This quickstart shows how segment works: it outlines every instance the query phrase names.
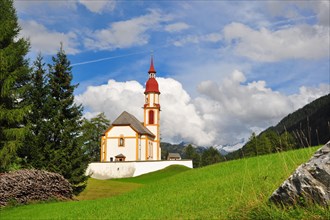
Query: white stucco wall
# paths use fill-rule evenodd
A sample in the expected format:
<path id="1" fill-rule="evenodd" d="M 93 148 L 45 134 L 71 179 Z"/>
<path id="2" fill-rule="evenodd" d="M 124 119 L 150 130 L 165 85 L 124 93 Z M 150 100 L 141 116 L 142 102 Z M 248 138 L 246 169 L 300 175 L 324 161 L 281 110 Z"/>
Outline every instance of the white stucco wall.
<path id="1" fill-rule="evenodd" d="M 110 131 L 107 133 L 107 137 L 118 137 L 123 134 L 125 136 L 135 136 L 136 134 L 136 132 L 129 126 L 116 126 L 112 127 Z"/>
<path id="2" fill-rule="evenodd" d="M 148 173 L 163 169 L 171 165 L 181 165 L 185 166 L 189 168 L 193 168 L 192 164 L 192 160 L 181 160 L 177 161 L 152 161 L 130 162 L 118 162 L 90 163 L 86 171 L 86 175 L 91 175 L 92 178 L 99 179 L 105 179 L 122 178 L 139 176 Z"/>
<path id="3" fill-rule="evenodd" d="M 106 144 L 107 150 L 106 149 L 107 154 L 105 160 L 110 161 L 111 156 L 115 161 L 115 156 L 122 154 L 126 156 L 126 160 L 129 161 L 136 160 L 136 132 L 129 126 L 114 126 L 107 134 Z M 119 139 L 123 137 L 125 141 L 124 146 L 119 146 Z"/>

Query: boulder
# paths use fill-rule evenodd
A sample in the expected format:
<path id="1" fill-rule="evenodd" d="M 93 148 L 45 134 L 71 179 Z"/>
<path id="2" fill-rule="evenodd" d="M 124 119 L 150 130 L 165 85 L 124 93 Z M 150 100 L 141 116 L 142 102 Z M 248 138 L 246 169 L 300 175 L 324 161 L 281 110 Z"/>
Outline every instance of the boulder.
<path id="1" fill-rule="evenodd" d="M 70 184 L 64 177 L 59 174 L 45 171 L 41 170 L 21 170 L 5 173 L 0 174 L 0 207 L 5 206 L 9 203 L 12 202 L 20 204 L 24 204 L 33 201 L 44 201 L 52 199 L 63 200 L 68 200 L 73 198 L 73 194 L 72 189 Z"/>
<path id="2" fill-rule="evenodd" d="M 278 189 L 274 191 L 269 200 L 274 203 L 278 205 L 304 205 L 312 203 L 318 204 L 324 206 L 330 205 L 330 141 L 319 149 L 312 157 L 308 162 L 303 164 L 298 167 L 295 171 Z"/>

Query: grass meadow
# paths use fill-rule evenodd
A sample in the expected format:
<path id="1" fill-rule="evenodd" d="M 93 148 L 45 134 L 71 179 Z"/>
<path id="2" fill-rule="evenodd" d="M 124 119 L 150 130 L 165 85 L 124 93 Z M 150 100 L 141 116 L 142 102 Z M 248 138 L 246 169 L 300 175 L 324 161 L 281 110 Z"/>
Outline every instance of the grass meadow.
<path id="1" fill-rule="evenodd" d="M 273 206 L 268 203 L 268 198 L 272 193 L 301 163 L 306 162 L 317 149 L 316 147 L 237 160 L 216 164 L 202 168 L 188 170 L 184 167 L 174 166 L 161 171 L 133 178 L 113 180 L 89 180 L 87 189 L 78 197 L 79 201 L 45 203 L 5 208 L 0 211 L 0 219 L 330 219 L 329 209 L 316 206 L 289 208 L 284 209 Z"/>

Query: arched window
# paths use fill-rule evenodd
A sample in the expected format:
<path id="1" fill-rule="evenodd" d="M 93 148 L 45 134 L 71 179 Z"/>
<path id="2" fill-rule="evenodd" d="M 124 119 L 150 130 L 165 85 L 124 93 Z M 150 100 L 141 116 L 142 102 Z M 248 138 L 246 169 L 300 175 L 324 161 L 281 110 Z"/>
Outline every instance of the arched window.
<path id="1" fill-rule="evenodd" d="M 149 124 L 154 124 L 154 112 L 155 111 L 151 110 L 149 112 Z"/>
<path id="2" fill-rule="evenodd" d="M 121 137 L 119 140 L 119 146 L 123 147 L 125 145 L 124 138 Z"/>

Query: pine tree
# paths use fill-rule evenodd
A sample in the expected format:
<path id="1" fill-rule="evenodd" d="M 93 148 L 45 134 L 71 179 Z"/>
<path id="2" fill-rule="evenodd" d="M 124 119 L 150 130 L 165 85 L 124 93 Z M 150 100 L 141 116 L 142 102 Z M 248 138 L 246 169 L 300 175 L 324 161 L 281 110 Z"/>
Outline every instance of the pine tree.
<path id="1" fill-rule="evenodd" d="M 45 161 L 47 170 L 62 174 L 72 185 L 76 193 L 85 187 L 87 177 L 84 174 L 88 164 L 88 159 L 79 142 L 79 137 L 81 133 L 82 111 L 82 106 L 74 104 L 74 97 L 73 93 L 77 85 L 71 85 L 72 77 L 70 63 L 61 45 L 60 49 L 56 56 L 52 58 L 53 62 L 49 67 L 49 88 L 50 96 L 46 104 L 46 108 L 49 116 L 47 133 L 48 139 L 45 148 Z"/>
<path id="2" fill-rule="evenodd" d="M 19 152 L 19 157 L 25 158 L 26 166 L 35 168 L 40 169 L 44 168 L 44 147 L 47 141 L 45 134 L 45 129 L 47 129 L 45 126 L 48 120 L 48 113 L 45 108 L 45 104 L 49 93 L 47 87 L 45 65 L 43 61 L 43 57 L 39 54 L 34 63 L 34 67 L 28 92 L 28 100 L 31 106 L 31 110 L 28 116 L 28 122 L 30 126 L 30 131 L 26 138 L 24 142 L 24 146 Z"/>
<path id="3" fill-rule="evenodd" d="M 204 166 L 205 166 L 216 163 L 223 161 L 224 161 L 224 159 L 221 155 L 218 150 L 212 147 L 208 147 L 202 154 L 201 159 L 201 165 Z"/>
<path id="4" fill-rule="evenodd" d="M 201 167 L 200 166 L 200 162 L 201 158 L 199 154 L 198 154 L 196 150 L 193 146 L 189 144 L 186 148 L 185 146 L 184 153 L 185 153 L 184 155 L 186 159 L 192 159 L 193 161 L 193 168 Z"/>
<path id="5" fill-rule="evenodd" d="M 17 151 L 22 146 L 23 141 L 29 127 L 25 126 L 27 112 L 29 111 L 29 106 L 27 105 L 25 96 L 27 91 L 26 86 L 29 80 L 30 74 L 30 70 L 28 66 L 28 62 L 25 56 L 29 50 L 29 44 L 27 40 L 18 37 L 20 29 L 17 20 L 16 12 L 13 6 L 13 1 L 9 0 L 1 0 L 0 3 L 0 171 L 6 171 L 15 160 Z"/>
<path id="6" fill-rule="evenodd" d="M 110 122 L 106 117 L 104 113 L 100 113 L 96 117 L 89 119 L 91 120 L 84 119 L 82 127 L 82 134 L 81 141 L 87 154 L 89 158 L 89 162 L 93 162 L 100 161 L 100 149 L 101 137 L 102 135 L 109 126 Z"/>

